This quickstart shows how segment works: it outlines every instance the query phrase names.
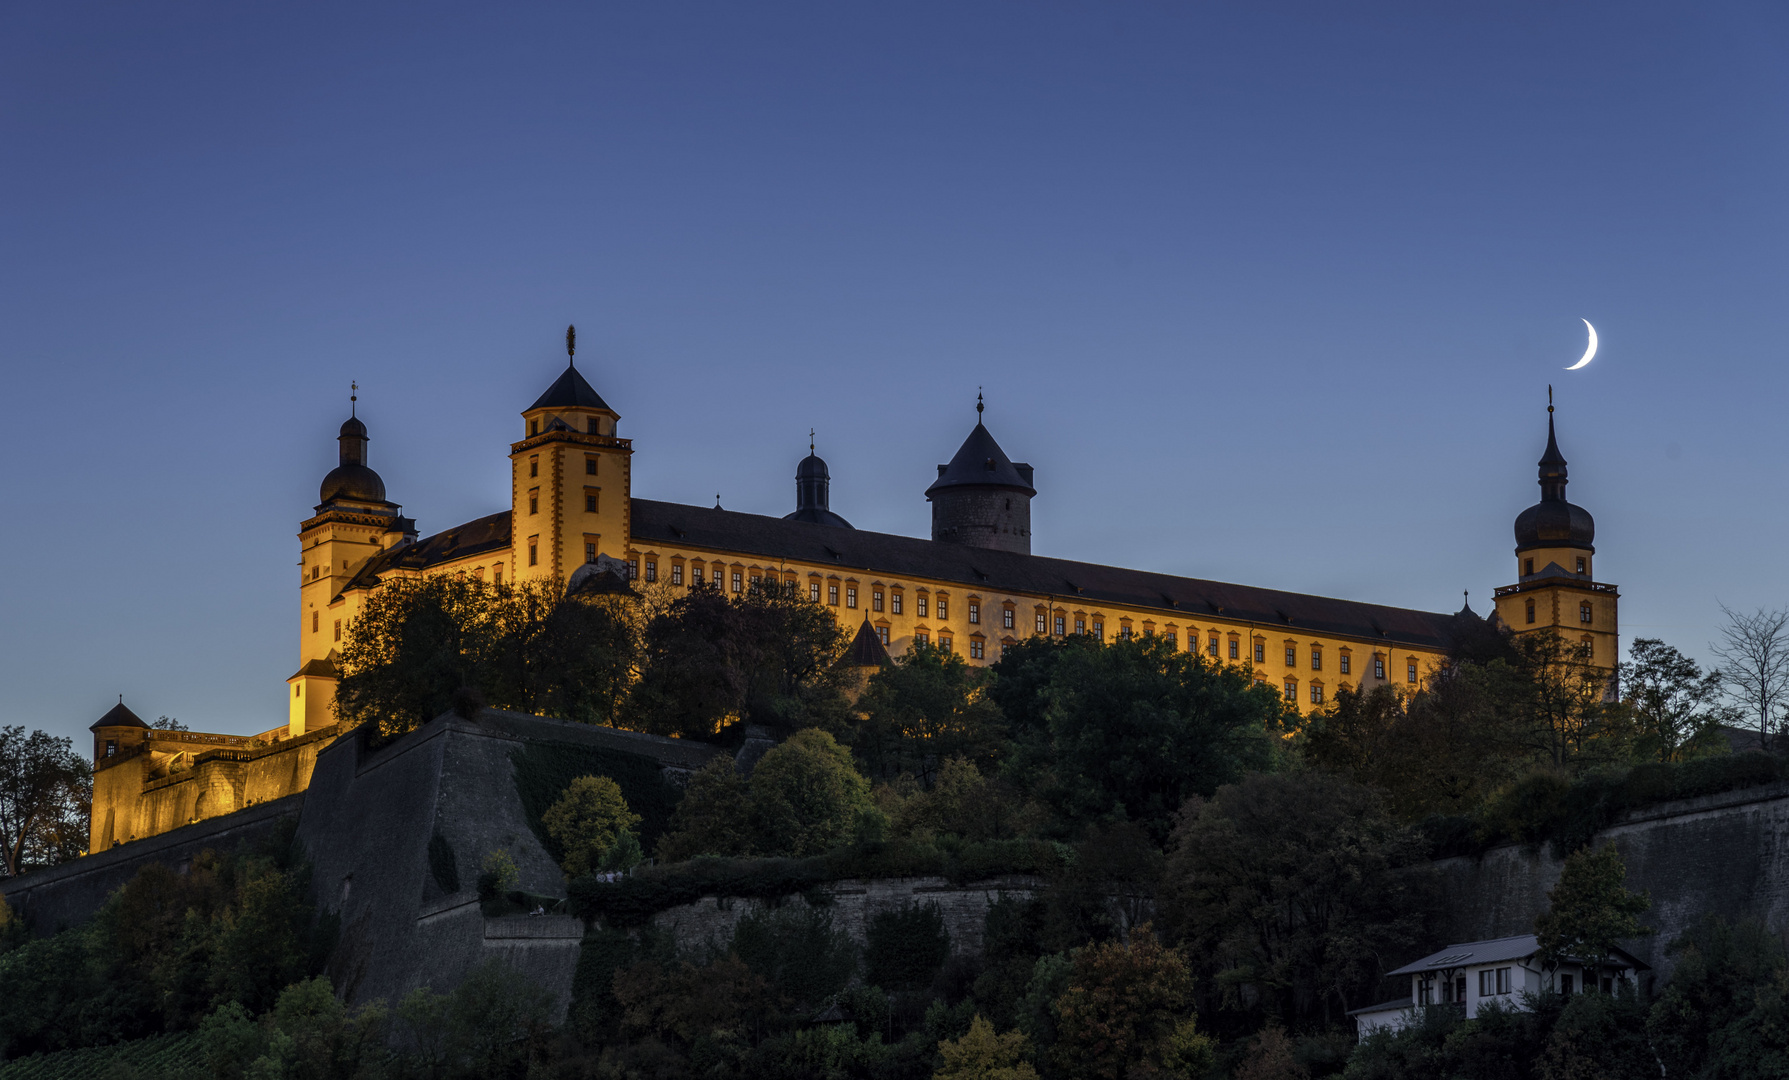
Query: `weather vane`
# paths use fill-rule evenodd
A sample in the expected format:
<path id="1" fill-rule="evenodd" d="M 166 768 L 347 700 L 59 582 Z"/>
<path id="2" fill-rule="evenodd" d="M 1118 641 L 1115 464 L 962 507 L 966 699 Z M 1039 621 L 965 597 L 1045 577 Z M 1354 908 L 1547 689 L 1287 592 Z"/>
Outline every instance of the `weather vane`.
<path id="1" fill-rule="evenodd" d="M 811 427 L 810 432 L 810 453 L 811 455 L 815 453 L 815 445 L 814 441 L 815 435 L 815 431 Z"/>
<path id="2" fill-rule="evenodd" d="M 575 367 L 575 325 L 568 325 L 566 336 L 566 349 L 570 366 Z"/>
<path id="3" fill-rule="evenodd" d="M 982 393 L 982 387 L 978 387 L 978 394 L 976 410 L 978 414 L 978 421 L 985 408 Z"/>

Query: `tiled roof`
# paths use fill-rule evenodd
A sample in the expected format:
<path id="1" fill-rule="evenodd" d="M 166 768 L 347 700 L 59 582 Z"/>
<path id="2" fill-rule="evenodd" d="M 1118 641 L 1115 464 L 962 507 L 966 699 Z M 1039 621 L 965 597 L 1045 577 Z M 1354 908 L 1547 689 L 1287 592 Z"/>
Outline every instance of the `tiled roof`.
<path id="1" fill-rule="evenodd" d="M 876 629 L 870 624 L 867 613 L 846 653 L 847 662 L 854 667 L 878 667 L 889 661 L 890 657 Z"/>
<path id="2" fill-rule="evenodd" d="M 506 511 L 483 517 L 410 544 L 392 547 L 368 560 L 343 589 L 343 593 L 377 584 L 378 575 L 393 569 L 421 570 L 444 562 L 466 558 L 497 550 L 507 550 L 510 544 L 510 513 Z"/>
<path id="3" fill-rule="evenodd" d="M 936 491 L 958 486 L 995 486 L 1019 490 L 1033 496 L 1036 491 L 1021 468 L 1011 461 L 985 426 L 979 421 L 948 464 L 941 469 L 938 477 L 926 492 L 928 498 Z"/>
<path id="4" fill-rule="evenodd" d="M 1517 961 L 1533 956 L 1539 951 L 1538 938 L 1534 933 L 1503 938 L 1450 945 L 1426 957 L 1387 973 L 1387 977 L 1417 974 L 1460 967 Z M 1643 968 L 1647 966 L 1623 950 L 1615 949 L 1610 956 L 1630 967 Z"/>
<path id="5" fill-rule="evenodd" d="M 1290 633 L 1340 635 L 1443 650 L 1451 638 L 1455 616 L 953 544 L 863 530 L 846 531 L 785 519 L 635 498 L 632 502 L 632 533 L 635 547 L 686 545 L 772 561 L 790 561 L 888 577 L 921 578 L 959 584 L 966 589 L 1048 596 L 1065 607 L 1111 604 L 1156 610 L 1162 620 L 1249 622 Z"/>

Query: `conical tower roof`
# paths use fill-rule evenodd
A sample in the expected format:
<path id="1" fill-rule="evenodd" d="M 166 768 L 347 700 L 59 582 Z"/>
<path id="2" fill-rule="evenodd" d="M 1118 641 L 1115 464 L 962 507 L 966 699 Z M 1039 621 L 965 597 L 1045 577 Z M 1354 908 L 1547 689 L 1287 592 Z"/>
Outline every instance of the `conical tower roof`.
<path id="1" fill-rule="evenodd" d="M 1031 495 L 1036 495 L 1035 489 L 1008 457 L 984 424 L 979 421 L 948 464 L 943 467 L 937 479 L 926 491 L 928 497 L 942 489 L 965 486 L 1010 488 Z"/>
<path id="2" fill-rule="evenodd" d="M 558 379 L 525 411 L 548 409 L 585 408 L 614 412 L 574 366 L 569 366 Z"/>
<path id="3" fill-rule="evenodd" d="M 143 721 L 120 701 L 89 728 L 95 730 L 106 727 L 128 727 L 149 728 L 148 724 Z"/>

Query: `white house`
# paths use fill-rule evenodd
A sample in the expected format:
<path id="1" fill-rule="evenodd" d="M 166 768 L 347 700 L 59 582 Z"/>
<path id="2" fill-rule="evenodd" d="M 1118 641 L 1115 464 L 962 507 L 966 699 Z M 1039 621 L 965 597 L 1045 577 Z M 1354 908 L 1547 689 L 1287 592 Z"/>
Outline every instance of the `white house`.
<path id="1" fill-rule="evenodd" d="M 1635 977 L 1648 966 L 1618 948 L 1599 965 L 1594 965 L 1601 985 L 1587 985 L 1586 960 L 1570 959 L 1549 970 L 1540 966 L 1537 936 L 1529 934 L 1484 941 L 1456 944 L 1390 972 L 1388 976 L 1411 976 L 1411 996 L 1350 1011 L 1362 1036 L 1382 1027 L 1396 1030 L 1410 1021 L 1419 1007 L 1438 1005 L 1462 1010 L 1468 1019 L 1476 1016 L 1481 1005 L 1495 1001 L 1507 1007 L 1524 1008 L 1522 994 L 1538 994 L 1549 987 L 1563 994 L 1600 991 L 1613 993 L 1618 983 Z"/>

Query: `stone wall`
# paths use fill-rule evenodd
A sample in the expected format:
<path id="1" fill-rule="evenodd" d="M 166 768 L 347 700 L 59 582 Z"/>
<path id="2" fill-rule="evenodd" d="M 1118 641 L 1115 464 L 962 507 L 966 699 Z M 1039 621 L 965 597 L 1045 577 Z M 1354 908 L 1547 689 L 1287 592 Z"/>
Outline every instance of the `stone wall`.
<path id="1" fill-rule="evenodd" d="M 1626 943 L 1625 947 L 1654 968 L 1653 976 L 1662 983 L 1672 968 L 1666 946 L 1704 914 L 1758 918 L 1779 931 L 1789 927 L 1789 784 L 1779 784 L 1664 804 L 1631 815 L 1599 835 L 1598 844 L 1613 841 L 1628 868 L 1627 887 L 1650 894 L 1653 906 L 1641 921 L 1657 930 L 1653 936 Z M 1456 858 L 1437 862 L 1449 910 L 1447 944 L 1533 932 L 1533 919 L 1547 908 L 1547 895 L 1563 867 L 1548 849 L 1510 845 L 1493 849 L 1480 858 Z"/>

